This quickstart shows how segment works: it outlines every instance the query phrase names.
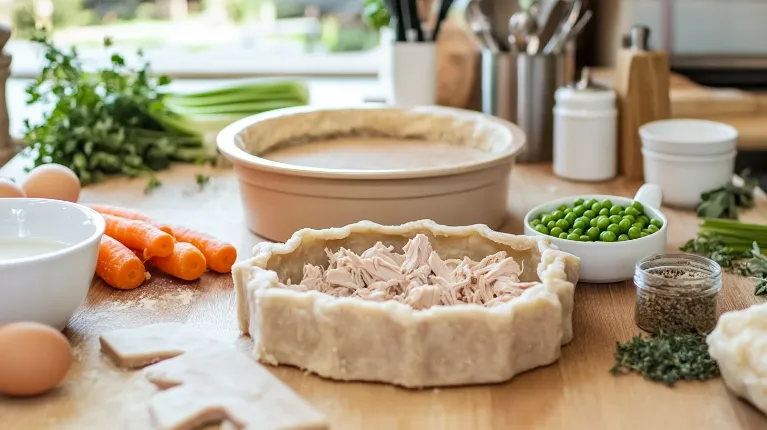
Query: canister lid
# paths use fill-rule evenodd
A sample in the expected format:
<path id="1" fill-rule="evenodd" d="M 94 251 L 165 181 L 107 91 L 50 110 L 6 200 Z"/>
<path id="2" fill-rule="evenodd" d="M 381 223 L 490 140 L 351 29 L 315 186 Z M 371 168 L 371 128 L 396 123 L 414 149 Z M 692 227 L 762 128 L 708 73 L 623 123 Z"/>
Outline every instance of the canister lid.
<path id="1" fill-rule="evenodd" d="M 571 109 L 585 109 L 592 110 L 613 109 L 615 104 L 616 96 L 615 92 L 610 88 L 595 83 L 591 80 L 589 68 L 583 68 L 581 75 L 581 79 L 578 81 L 559 88 L 555 93 L 555 99 L 559 107 Z"/>
<path id="2" fill-rule="evenodd" d="M 581 76 L 579 80 L 575 82 L 568 84 L 567 87 L 574 89 L 578 91 L 611 91 L 608 87 L 595 83 L 591 79 L 591 73 L 590 68 L 584 67 L 581 72 Z"/>

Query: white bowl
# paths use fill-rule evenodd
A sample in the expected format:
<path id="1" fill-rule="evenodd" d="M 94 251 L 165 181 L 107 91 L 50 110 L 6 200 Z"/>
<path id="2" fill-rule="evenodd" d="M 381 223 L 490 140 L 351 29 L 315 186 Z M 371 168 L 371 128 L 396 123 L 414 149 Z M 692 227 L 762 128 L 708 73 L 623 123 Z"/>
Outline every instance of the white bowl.
<path id="1" fill-rule="evenodd" d="M 98 213 L 84 206 L 59 200 L 0 198 L 0 325 L 18 321 L 32 321 L 63 329 L 86 296 L 95 271 L 100 241 L 105 229 L 105 221 Z M 33 247 L 37 250 L 34 254 L 25 252 Z M 54 247 L 52 241 L 59 242 Z M 13 251 L 16 257 L 10 256 Z"/>
<path id="2" fill-rule="evenodd" d="M 527 213 L 524 222 L 524 231 L 526 235 L 546 237 L 561 250 L 575 255 L 581 259 L 580 272 L 580 281 L 594 283 L 605 283 L 622 281 L 633 278 L 636 262 L 645 256 L 665 252 L 667 241 L 667 219 L 659 210 L 662 199 L 662 192 L 658 186 L 646 184 L 639 189 L 634 199 L 608 195 L 588 195 L 574 196 L 551 201 L 536 207 Z M 644 207 L 645 214 L 652 219 L 660 219 L 663 224 L 659 231 L 642 238 L 621 242 L 585 242 L 573 241 L 545 235 L 533 229 L 529 222 L 543 212 L 550 212 L 565 204 L 570 205 L 578 198 L 603 200 L 608 199 L 617 204 L 624 206 L 630 205 L 633 200 L 639 201 Z"/>
<path id="3" fill-rule="evenodd" d="M 651 122 L 640 127 L 639 132 L 642 142 L 643 148 L 660 153 L 675 155 L 683 155 L 700 156 L 731 153 L 736 150 L 738 136 L 738 132 L 734 127 L 721 123 L 712 121 L 695 119 L 670 119 Z"/>
<path id="4" fill-rule="evenodd" d="M 736 150 L 725 154 L 702 156 L 691 156 L 669 155 L 642 148 L 643 159 L 644 179 L 646 183 L 657 184 L 663 190 L 664 202 L 668 205 L 683 208 L 695 208 L 699 202 L 702 193 L 724 186 L 732 180 L 735 168 Z"/>

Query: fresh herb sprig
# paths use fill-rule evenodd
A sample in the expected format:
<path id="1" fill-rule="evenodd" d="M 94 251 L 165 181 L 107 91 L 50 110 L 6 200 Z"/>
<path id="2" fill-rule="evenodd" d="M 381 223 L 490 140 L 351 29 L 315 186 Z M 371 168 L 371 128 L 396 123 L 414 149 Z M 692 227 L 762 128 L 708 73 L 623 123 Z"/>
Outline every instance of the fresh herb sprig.
<path id="1" fill-rule="evenodd" d="M 616 363 L 610 372 L 614 375 L 636 372 L 643 375 L 646 379 L 663 383 L 668 386 L 674 386 L 678 380 L 707 380 L 717 377 L 720 373 L 717 363 L 709 354 L 704 334 L 697 333 L 691 334 L 675 334 L 662 332 L 646 337 L 636 336 L 626 343 L 617 343 L 615 357 Z"/>
<path id="2" fill-rule="evenodd" d="M 38 79 L 27 88 L 28 104 L 49 103 L 54 107 L 43 114 L 42 121 L 36 124 L 26 121 L 24 140 L 31 149 L 29 153 L 34 159 L 34 166 L 49 163 L 62 164 L 72 169 L 84 185 L 102 180 L 106 175 L 119 174 L 134 177 L 142 175 L 152 178 L 152 172 L 168 168 L 172 160 L 191 161 L 200 157 L 202 144 L 200 137 L 177 126 L 184 121 L 168 109 L 164 102 L 165 96 L 158 90 L 171 80 L 162 76 L 154 80 L 149 75 L 149 63 L 145 61 L 137 70 L 129 67 L 122 56 L 112 53 L 109 66 L 100 70 L 90 70 L 81 61 L 75 48 L 65 51 L 54 46 L 48 34 L 43 31 L 32 39 L 43 47 L 46 63 Z M 108 49 L 112 42 L 106 38 L 104 45 Z"/>
<path id="3" fill-rule="evenodd" d="M 737 185 L 732 182 L 720 188 L 706 192 L 701 195 L 701 200 L 697 207 L 698 216 L 702 218 L 715 218 L 738 219 L 738 207 L 749 208 L 754 207 L 754 191 L 758 185 L 758 180 L 750 175 L 749 171 L 745 169 L 740 176 L 743 181 L 743 185 Z"/>

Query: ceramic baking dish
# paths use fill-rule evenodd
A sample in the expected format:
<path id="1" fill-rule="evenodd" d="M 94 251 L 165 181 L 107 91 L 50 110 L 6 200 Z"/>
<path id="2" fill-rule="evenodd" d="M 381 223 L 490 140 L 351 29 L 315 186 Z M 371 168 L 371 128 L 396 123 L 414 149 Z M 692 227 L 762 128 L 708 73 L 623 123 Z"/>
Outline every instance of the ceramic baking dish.
<path id="1" fill-rule="evenodd" d="M 227 126 L 218 136 L 218 149 L 232 162 L 239 181 L 248 227 L 257 234 L 270 240 L 285 241 L 296 231 L 305 228 L 321 229 L 342 226 L 365 220 L 388 225 L 396 225 L 419 219 L 430 219 L 444 225 L 485 224 L 494 229 L 502 224 L 507 214 L 508 179 L 515 157 L 525 144 L 525 136 L 521 129 L 511 123 L 476 112 L 440 107 L 395 108 L 372 105 L 363 107 L 320 109 L 308 107 L 288 108 L 251 116 Z M 416 169 L 381 170 L 326 169 L 276 162 L 259 156 L 277 145 L 299 141 L 309 146 L 314 138 L 361 136 L 379 136 L 466 145 L 489 152 L 489 157 L 457 164 Z"/>

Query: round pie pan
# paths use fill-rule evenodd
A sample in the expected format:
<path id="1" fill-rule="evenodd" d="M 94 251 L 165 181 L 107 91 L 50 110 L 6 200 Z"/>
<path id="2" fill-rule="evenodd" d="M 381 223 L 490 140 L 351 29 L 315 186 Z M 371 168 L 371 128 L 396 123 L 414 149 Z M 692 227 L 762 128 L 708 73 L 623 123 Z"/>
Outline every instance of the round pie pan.
<path id="1" fill-rule="evenodd" d="M 420 219 L 430 219 L 444 225 L 485 224 L 495 229 L 504 222 L 507 213 L 508 179 L 515 157 L 525 145 L 525 136 L 521 129 L 511 123 L 477 112 L 441 107 L 398 108 L 370 105 L 359 107 L 322 109 L 307 107 L 280 109 L 242 119 L 225 128 L 218 136 L 218 148 L 232 163 L 238 178 L 248 227 L 257 234 L 270 240 L 284 241 L 301 228 L 323 229 L 343 226 L 363 220 L 389 225 L 397 225 Z M 308 145 L 314 140 L 358 135 L 362 137 L 375 136 L 443 142 L 474 147 L 492 154 L 485 159 L 452 165 L 415 169 L 380 170 L 334 169 L 301 166 L 273 161 L 259 156 L 278 145 L 293 141 Z"/>

